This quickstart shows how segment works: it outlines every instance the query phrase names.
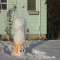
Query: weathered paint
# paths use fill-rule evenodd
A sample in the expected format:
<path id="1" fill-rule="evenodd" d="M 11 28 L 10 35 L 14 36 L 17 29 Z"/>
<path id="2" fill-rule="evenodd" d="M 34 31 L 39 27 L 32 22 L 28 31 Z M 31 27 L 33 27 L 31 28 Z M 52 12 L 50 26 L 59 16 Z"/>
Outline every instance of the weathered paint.
<path id="1" fill-rule="evenodd" d="M 29 32 L 27 33 L 26 31 L 26 34 L 38 34 L 40 33 L 39 28 L 39 26 L 41 27 L 41 34 L 47 34 L 47 14 L 46 16 L 47 12 L 46 14 L 47 9 L 46 11 L 46 5 L 45 4 L 46 0 L 41 0 L 41 7 L 40 4 L 39 0 L 38 1 L 39 6 L 38 4 L 37 7 L 39 10 L 38 10 L 40 13 L 39 14 L 39 15 L 29 15 L 27 9 L 27 0 L 12 0 L 8 0 L 8 9 L 12 8 L 14 4 L 12 4 L 13 1 L 16 5 L 16 1 L 17 1 L 17 9 L 15 13 L 15 16 L 13 12 L 12 17 L 12 21 L 13 19 L 13 15 L 14 15 L 14 20 L 17 16 L 17 12 L 18 13 L 18 17 L 22 17 L 22 6 L 26 6 L 23 8 L 23 16 L 26 20 L 27 24 L 26 22 L 26 28 L 30 29 L 29 30 Z M 4 31 L 6 27 L 5 26 L 5 22 L 7 20 L 7 15 L 6 17 L 7 11 L 1 11 L 0 16 L 0 34 L 6 34 L 6 32 Z M 13 26 L 12 33 L 13 35 L 15 32 L 15 30 Z M 41 13 L 41 26 L 40 25 L 40 21 L 39 17 L 40 19 L 40 14 Z M 40 9 L 41 11 L 39 11 Z M 5 19 L 5 21 L 3 20 Z"/>

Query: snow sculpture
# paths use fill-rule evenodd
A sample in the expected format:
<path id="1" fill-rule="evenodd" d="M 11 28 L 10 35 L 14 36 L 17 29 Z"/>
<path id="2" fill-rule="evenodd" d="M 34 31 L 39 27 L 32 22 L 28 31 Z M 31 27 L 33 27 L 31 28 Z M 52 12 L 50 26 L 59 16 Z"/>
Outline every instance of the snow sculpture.
<path id="1" fill-rule="evenodd" d="M 25 50 L 24 46 L 25 40 L 25 33 L 26 21 L 24 18 L 20 17 L 18 17 L 14 22 L 14 27 L 16 31 L 16 32 L 14 36 L 14 43 L 15 41 L 14 48 L 14 55 L 21 56 L 25 54 Z"/>

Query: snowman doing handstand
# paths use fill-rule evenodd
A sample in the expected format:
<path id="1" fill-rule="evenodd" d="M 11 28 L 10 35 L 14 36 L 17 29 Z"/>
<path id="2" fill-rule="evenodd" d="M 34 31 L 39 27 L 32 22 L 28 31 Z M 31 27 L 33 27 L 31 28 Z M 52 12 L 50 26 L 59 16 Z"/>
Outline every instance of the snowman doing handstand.
<path id="1" fill-rule="evenodd" d="M 19 56 L 21 56 L 25 54 L 25 50 L 24 46 L 25 40 L 25 33 L 26 21 L 24 18 L 20 17 L 18 17 L 14 22 L 14 26 L 16 30 L 16 33 L 14 35 L 14 42 L 15 42 L 13 50 L 14 51 L 14 55 Z"/>

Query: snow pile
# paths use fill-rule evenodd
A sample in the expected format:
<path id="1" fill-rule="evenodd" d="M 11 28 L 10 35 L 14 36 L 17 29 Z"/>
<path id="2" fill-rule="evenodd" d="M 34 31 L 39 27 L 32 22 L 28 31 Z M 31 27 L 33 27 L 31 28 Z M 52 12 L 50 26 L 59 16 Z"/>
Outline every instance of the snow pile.
<path id="1" fill-rule="evenodd" d="M 42 59 L 46 60 L 50 59 L 48 60 L 56 59 L 56 57 L 54 56 L 50 57 L 52 56 L 48 56 L 47 57 L 46 52 L 41 51 L 34 49 L 33 48 L 32 53 L 33 53 L 37 55 L 38 59 Z"/>

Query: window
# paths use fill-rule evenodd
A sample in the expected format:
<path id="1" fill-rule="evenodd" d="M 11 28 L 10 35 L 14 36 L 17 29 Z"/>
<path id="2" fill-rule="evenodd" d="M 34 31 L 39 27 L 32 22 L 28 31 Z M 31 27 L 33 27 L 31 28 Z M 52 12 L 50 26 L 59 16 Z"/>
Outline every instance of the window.
<path id="1" fill-rule="evenodd" d="M 0 10 L 7 10 L 7 0 L 0 0 Z"/>
<path id="2" fill-rule="evenodd" d="M 28 0 L 28 10 L 36 10 L 36 0 Z"/>
<path id="3" fill-rule="evenodd" d="M 29 14 L 38 14 L 37 7 L 37 2 L 38 4 L 37 0 L 27 0 L 27 9 Z"/>
<path id="4" fill-rule="evenodd" d="M 0 1 L 4 3 L 5 2 L 6 4 L 7 0 L 2 0 Z"/>

